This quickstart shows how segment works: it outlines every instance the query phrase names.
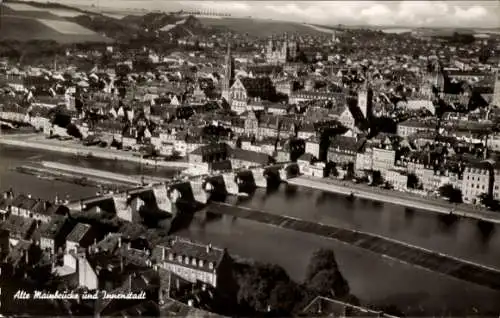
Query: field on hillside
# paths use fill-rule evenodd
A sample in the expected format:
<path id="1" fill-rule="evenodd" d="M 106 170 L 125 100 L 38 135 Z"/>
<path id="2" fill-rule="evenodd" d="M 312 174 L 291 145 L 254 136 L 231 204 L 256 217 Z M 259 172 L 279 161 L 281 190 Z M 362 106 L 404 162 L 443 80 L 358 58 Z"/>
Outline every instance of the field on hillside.
<path id="1" fill-rule="evenodd" d="M 59 30 L 52 28 L 36 19 L 29 19 L 13 17 L 3 17 L 0 26 L 0 40 L 16 40 L 20 41 L 41 40 L 52 40 L 64 44 L 82 42 L 107 42 L 112 41 L 95 33 L 93 34 L 81 34 L 69 33 L 67 29 L 65 34 Z"/>
<path id="2" fill-rule="evenodd" d="M 40 8 L 26 4 L 16 3 L 8 3 L 6 4 L 0 4 L 2 12 L 2 18 L 0 21 L 0 40 L 6 40 L 6 39 L 23 41 L 36 40 L 53 40 L 62 43 L 91 42 L 111 42 L 111 40 L 106 38 L 95 32 L 73 22 L 66 20 L 65 17 L 71 17 L 77 15 L 78 11 L 69 9 Z"/>
<path id="3" fill-rule="evenodd" d="M 197 18 L 205 25 L 208 26 L 226 28 L 235 32 L 242 33 L 247 33 L 250 35 L 260 37 L 267 37 L 274 34 L 291 33 L 297 33 L 305 35 L 313 35 L 324 34 L 324 33 L 302 24 L 283 21 L 264 20 L 245 18 L 218 18 L 201 17 Z"/>

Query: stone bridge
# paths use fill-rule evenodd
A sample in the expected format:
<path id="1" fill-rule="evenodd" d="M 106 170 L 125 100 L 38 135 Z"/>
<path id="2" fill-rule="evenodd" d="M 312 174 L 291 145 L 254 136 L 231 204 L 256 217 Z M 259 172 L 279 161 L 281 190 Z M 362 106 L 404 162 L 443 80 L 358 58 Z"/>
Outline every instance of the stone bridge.
<path id="1" fill-rule="evenodd" d="M 264 188 L 276 186 L 281 182 L 285 182 L 298 174 L 298 166 L 294 163 L 284 163 L 269 166 L 244 169 L 210 175 L 195 176 L 181 180 L 159 183 L 128 190 L 124 193 L 111 193 L 70 203 L 68 207 L 74 211 L 84 212 L 98 206 L 98 211 L 113 209 L 117 216 L 133 223 L 138 211 L 143 205 L 147 208 L 169 214 L 176 214 L 178 203 L 197 205 L 205 205 L 213 195 L 238 195 L 242 193 L 250 194 L 258 188 Z"/>

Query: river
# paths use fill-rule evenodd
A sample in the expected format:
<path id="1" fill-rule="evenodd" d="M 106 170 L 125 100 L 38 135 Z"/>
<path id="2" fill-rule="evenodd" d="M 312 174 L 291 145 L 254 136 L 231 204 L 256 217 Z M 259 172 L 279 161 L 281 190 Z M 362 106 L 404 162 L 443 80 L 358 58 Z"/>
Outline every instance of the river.
<path id="1" fill-rule="evenodd" d="M 206 224 L 195 220 L 188 229 L 182 230 L 179 234 L 228 248 L 230 253 L 283 266 L 294 280 L 303 280 L 310 255 L 319 247 L 329 247 L 335 250 L 340 267 L 350 284 L 353 293 L 365 302 L 377 305 L 395 305 L 404 310 L 410 315 L 418 315 L 423 310 L 426 315 L 439 315 L 446 311 L 462 317 L 465 313 L 474 314 L 474 310 L 500 312 L 500 293 L 383 258 L 335 241 L 306 234 L 293 232 L 243 220 L 215 220 Z M 479 229 L 476 221 L 468 219 L 459 220 L 452 224 L 446 224 L 435 214 L 392 205 L 357 199 L 352 203 L 342 196 L 315 190 L 286 185 L 282 186 L 272 193 L 260 188 L 252 197 L 244 199 L 232 197 L 227 200 L 239 205 L 342 226 L 382 235 L 484 264 L 500 268 L 500 235 L 495 227 L 487 233 Z M 17 148 L 0 146 L 0 190 L 11 188 L 18 192 L 28 192 L 35 196 L 51 199 L 57 193 L 60 197 L 68 195 L 73 199 L 95 194 L 96 188 L 73 185 L 66 183 L 44 180 L 12 171 L 8 168 L 34 161 L 48 160 L 85 167 L 137 175 L 141 173 L 166 177 L 175 173 L 170 170 L 139 167 L 135 164 L 95 159 L 80 158 Z"/>

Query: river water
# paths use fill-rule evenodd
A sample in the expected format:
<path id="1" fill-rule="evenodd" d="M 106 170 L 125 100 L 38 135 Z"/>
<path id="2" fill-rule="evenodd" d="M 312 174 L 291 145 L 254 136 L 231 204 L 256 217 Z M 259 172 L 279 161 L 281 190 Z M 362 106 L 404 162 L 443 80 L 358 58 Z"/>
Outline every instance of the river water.
<path id="1" fill-rule="evenodd" d="M 309 258 L 314 251 L 321 247 L 329 247 L 335 250 L 340 267 L 350 284 L 352 292 L 365 302 L 377 305 L 395 305 L 412 315 L 417 315 L 423 310 L 426 315 L 440 315 L 446 311 L 455 315 L 474 314 L 474 309 L 496 313 L 500 313 L 500 293 L 488 289 L 399 263 L 335 241 L 307 234 L 294 232 L 244 220 L 226 220 L 204 223 L 195 219 L 190 227 L 178 233 L 206 242 L 227 247 L 230 253 L 266 262 L 279 264 L 287 270 L 291 277 L 299 281 L 303 279 Z M 416 245 L 467 259 L 475 262 L 500 268 L 500 235 L 494 226 L 490 232 L 481 231 L 476 221 L 467 219 L 459 220 L 452 224 L 443 222 L 438 215 L 393 205 L 358 199 L 351 203 L 343 196 L 295 186 L 283 185 L 273 193 L 260 188 L 252 197 L 244 199 L 232 197 L 227 200 L 238 205 L 346 227 L 383 235 Z M 175 173 L 166 169 L 142 168 L 135 164 L 95 159 L 80 158 L 17 148 L 0 146 L 0 190 L 11 188 L 18 192 L 30 192 L 33 196 L 51 199 L 57 194 L 61 197 L 69 195 L 72 200 L 96 194 L 97 188 L 79 186 L 61 182 L 45 180 L 15 172 L 8 169 L 19 165 L 43 160 L 60 162 L 91 168 L 136 175 L 141 173 L 166 177 Z"/>

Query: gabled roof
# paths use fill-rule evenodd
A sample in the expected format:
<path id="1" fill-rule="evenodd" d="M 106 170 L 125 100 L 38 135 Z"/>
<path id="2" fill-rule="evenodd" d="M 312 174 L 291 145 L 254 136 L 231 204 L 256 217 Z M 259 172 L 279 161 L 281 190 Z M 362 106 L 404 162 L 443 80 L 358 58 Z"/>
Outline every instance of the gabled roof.
<path id="1" fill-rule="evenodd" d="M 5 221 L 0 224 L 0 229 L 7 230 L 12 233 L 17 233 L 24 237 L 28 235 L 30 231 L 34 228 L 35 220 L 30 218 L 30 219 L 15 215 L 10 215 Z"/>
<path id="2" fill-rule="evenodd" d="M 12 206 L 27 210 L 31 210 L 37 203 L 37 200 L 26 195 L 22 194 L 21 194 L 14 198 L 12 202 Z"/>
<path id="3" fill-rule="evenodd" d="M 162 254 L 164 249 L 168 261 L 168 255 L 171 253 L 173 257 L 173 261 L 177 261 L 178 257 L 182 256 L 182 265 L 188 267 L 194 267 L 201 270 L 210 271 L 217 268 L 222 260 L 225 253 L 227 252 L 223 249 L 209 245 L 188 240 L 177 237 L 170 242 L 166 246 L 162 245 L 158 245 L 153 252 L 153 258 L 158 261 L 162 261 Z M 189 262 L 185 264 L 186 257 L 188 258 Z M 196 260 L 196 265 L 193 265 L 193 260 Z M 210 268 L 210 262 L 213 266 L 213 269 Z M 199 262 L 201 259 L 202 263 Z"/>
<path id="4" fill-rule="evenodd" d="M 238 148 L 235 148 L 231 150 L 230 155 L 231 158 L 253 163 L 258 164 L 264 165 L 268 164 L 272 161 L 272 157 L 266 154 L 265 153 L 242 149 Z"/>
<path id="5" fill-rule="evenodd" d="M 36 230 L 34 235 L 36 235 L 40 237 L 53 239 L 59 234 L 61 230 L 65 225 L 67 221 L 65 217 L 57 215 L 56 215 L 52 217 L 50 222 L 46 223 L 42 223 L 38 229 Z"/>
<path id="6" fill-rule="evenodd" d="M 87 224 L 82 223 L 78 223 L 73 229 L 68 236 L 67 235 L 66 241 L 76 242 L 79 243 L 90 230 L 91 226 Z"/>

